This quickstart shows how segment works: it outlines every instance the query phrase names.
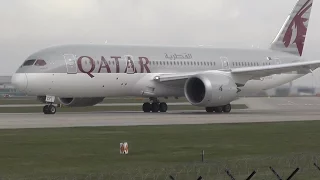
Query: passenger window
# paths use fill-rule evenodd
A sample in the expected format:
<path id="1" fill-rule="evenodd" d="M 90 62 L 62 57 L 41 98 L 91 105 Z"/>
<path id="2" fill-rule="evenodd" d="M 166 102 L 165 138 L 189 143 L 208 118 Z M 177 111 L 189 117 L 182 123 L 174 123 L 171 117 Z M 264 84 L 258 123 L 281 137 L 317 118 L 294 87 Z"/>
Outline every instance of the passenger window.
<path id="1" fill-rule="evenodd" d="M 36 60 L 34 59 L 30 60 L 26 60 L 23 64 L 22 66 L 32 66 Z"/>
<path id="2" fill-rule="evenodd" d="M 36 61 L 35 66 L 45 66 L 46 64 L 46 62 L 44 60 L 40 59 Z"/>

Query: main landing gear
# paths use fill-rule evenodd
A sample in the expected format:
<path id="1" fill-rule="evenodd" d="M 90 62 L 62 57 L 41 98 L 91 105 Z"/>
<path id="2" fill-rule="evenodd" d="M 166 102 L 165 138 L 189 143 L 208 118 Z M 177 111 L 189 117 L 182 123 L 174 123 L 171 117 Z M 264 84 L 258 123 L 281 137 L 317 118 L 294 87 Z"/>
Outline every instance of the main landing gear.
<path id="1" fill-rule="evenodd" d="M 168 107 L 166 103 L 164 102 L 158 102 L 160 101 L 156 98 L 150 98 L 150 101 L 152 101 L 152 103 L 146 102 L 143 104 L 142 108 L 144 112 L 167 112 Z"/>
<path id="2" fill-rule="evenodd" d="M 206 112 L 211 113 L 215 112 L 216 113 L 222 113 L 222 112 L 226 113 L 230 113 L 232 108 L 231 105 L 232 104 L 227 104 L 227 105 L 215 107 L 206 107 Z"/>

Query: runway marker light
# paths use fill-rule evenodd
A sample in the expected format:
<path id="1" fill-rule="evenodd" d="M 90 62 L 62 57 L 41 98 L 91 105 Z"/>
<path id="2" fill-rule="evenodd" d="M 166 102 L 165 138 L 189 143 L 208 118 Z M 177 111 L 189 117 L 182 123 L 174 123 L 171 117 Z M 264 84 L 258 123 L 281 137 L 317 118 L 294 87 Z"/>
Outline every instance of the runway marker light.
<path id="1" fill-rule="evenodd" d="M 128 143 L 126 142 L 122 142 L 124 143 L 120 143 L 120 154 L 128 154 Z"/>

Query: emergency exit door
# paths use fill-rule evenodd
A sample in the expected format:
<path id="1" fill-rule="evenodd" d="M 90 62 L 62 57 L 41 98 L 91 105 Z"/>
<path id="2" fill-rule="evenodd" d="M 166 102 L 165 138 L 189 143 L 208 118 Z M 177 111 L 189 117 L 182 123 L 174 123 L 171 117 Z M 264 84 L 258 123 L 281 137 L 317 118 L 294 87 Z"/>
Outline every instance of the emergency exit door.
<path id="1" fill-rule="evenodd" d="M 222 69 L 230 69 L 229 61 L 227 57 L 220 57 L 222 65 Z"/>

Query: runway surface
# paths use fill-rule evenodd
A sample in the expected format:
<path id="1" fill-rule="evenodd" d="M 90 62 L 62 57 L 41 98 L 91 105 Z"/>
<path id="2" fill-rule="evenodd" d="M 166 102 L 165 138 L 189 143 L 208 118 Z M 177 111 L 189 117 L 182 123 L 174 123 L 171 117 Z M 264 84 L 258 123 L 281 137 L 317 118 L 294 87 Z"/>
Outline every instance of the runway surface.
<path id="1" fill-rule="evenodd" d="M 220 123 L 234 123 L 257 122 L 295 121 L 318 120 L 320 119 L 320 111 L 311 110 L 302 112 L 300 111 L 283 110 L 279 111 L 259 110 L 235 110 L 229 114 L 209 114 L 199 111 L 187 111 L 183 112 L 179 111 L 173 111 L 166 113 L 119 112 L 102 112 L 80 113 L 58 113 L 54 115 L 45 115 L 40 113 L 32 114 L 0 114 L 0 129 L 17 128 L 32 128 L 55 127 L 70 127 L 93 126 L 124 126 L 147 125 L 158 125 L 181 124 L 197 124 Z"/>
<path id="2" fill-rule="evenodd" d="M 45 115 L 41 113 L 9 114 L 0 114 L 0 129 L 17 128 L 32 128 L 55 127 L 72 127 L 95 126 L 124 126 L 147 125 L 159 125 L 182 124 L 198 124 L 221 123 L 235 123 L 258 122 L 294 121 L 301 121 L 320 120 L 320 98 L 315 97 L 311 98 L 245 98 L 241 99 L 236 103 L 244 103 L 248 105 L 250 109 L 244 110 L 234 110 L 229 114 L 209 114 L 203 111 L 170 111 L 166 113 L 154 113 L 132 112 L 100 112 L 78 113 L 58 113 L 54 115 Z"/>
<path id="3" fill-rule="evenodd" d="M 140 106 L 143 104 L 141 103 L 103 103 L 95 105 L 96 106 Z M 5 105 L 0 105 L 0 109 L 2 107 L 42 107 L 45 105 L 43 104 L 7 104 Z M 192 105 L 188 102 L 177 102 L 175 103 L 167 103 L 168 105 L 173 106 L 190 105 Z"/>

